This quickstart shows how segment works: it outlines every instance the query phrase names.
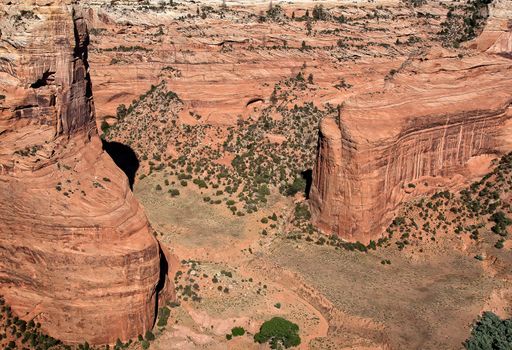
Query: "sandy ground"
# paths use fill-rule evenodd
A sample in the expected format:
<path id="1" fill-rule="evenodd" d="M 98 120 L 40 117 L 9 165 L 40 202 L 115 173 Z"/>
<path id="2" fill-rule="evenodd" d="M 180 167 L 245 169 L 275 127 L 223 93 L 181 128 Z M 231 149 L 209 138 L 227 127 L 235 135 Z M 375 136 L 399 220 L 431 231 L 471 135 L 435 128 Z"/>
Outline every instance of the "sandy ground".
<path id="1" fill-rule="evenodd" d="M 143 179 L 135 188 L 135 193 L 144 206 L 152 225 L 159 233 L 159 239 L 167 245 L 174 257 L 171 261 L 171 278 L 178 270 L 187 271 L 179 261 L 192 259 L 201 263 L 196 275 L 208 274 L 208 278 L 199 279 L 201 302 L 181 301 L 181 307 L 172 309 L 171 321 L 154 342 L 155 349 L 257 349 L 251 338 L 264 320 L 278 314 L 300 325 L 302 342 L 300 349 L 458 349 L 469 334 L 472 321 L 483 310 L 493 309 L 502 315 L 509 314 L 507 284 L 491 275 L 482 263 L 449 247 L 438 247 L 436 251 L 420 258 L 413 258 L 393 247 L 383 248 L 371 253 L 353 252 L 284 239 L 279 233 L 281 226 L 268 236 L 261 236 L 259 232 L 263 226 L 259 218 L 277 211 L 285 214 L 294 205 L 290 199 L 277 196 L 260 212 L 242 217 L 233 216 L 224 206 L 217 206 L 204 203 L 198 190 L 192 187 L 182 188 L 180 196 L 175 198 L 154 189 L 157 183 L 162 183 L 162 173 Z M 233 326 L 242 326 L 248 331 L 247 335 L 227 342 L 225 336 Z M 214 275 L 219 276 L 219 284 L 230 287 L 229 295 L 218 291 L 210 279 Z M 233 279 L 221 275 L 220 270 L 233 271 Z M 381 265 L 381 259 L 391 259 L 391 265 Z"/>

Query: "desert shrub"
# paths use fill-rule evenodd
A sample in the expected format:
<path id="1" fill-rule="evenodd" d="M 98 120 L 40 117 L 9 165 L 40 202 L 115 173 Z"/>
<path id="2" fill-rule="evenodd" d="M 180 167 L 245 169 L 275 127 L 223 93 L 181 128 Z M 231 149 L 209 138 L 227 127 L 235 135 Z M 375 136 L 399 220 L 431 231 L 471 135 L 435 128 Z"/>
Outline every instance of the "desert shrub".
<path id="1" fill-rule="evenodd" d="M 155 340 L 155 338 L 154 334 L 150 331 L 148 330 L 145 334 L 145 338 L 147 341 L 151 341 Z"/>
<path id="2" fill-rule="evenodd" d="M 233 337 L 242 336 L 245 334 L 245 329 L 242 327 L 234 327 L 233 329 L 232 327 L 231 333 Z"/>
<path id="3" fill-rule="evenodd" d="M 505 240 L 501 239 L 499 240 L 495 243 L 494 247 L 498 249 L 502 249 L 504 246 L 504 241 Z"/>
<path id="4" fill-rule="evenodd" d="M 271 349 L 276 349 L 280 347 L 288 348 L 300 345 L 301 341 L 298 333 L 299 329 L 298 325 L 280 317 L 275 317 L 270 320 L 263 323 L 259 332 L 254 335 L 254 341 L 261 344 L 269 342 Z"/>
<path id="5" fill-rule="evenodd" d="M 299 192 L 305 192 L 306 184 L 306 180 L 301 177 L 296 177 L 293 182 L 293 183 L 287 185 L 285 191 L 285 195 L 289 196 L 293 196 Z"/>
<path id="6" fill-rule="evenodd" d="M 224 270 L 221 270 L 221 274 L 230 278 L 232 278 L 233 277 L 232 272 Z"/>
<path id="7" fill-rule="evenodd" d="M 170 309 L 165 306 L 158 310 L 158 321 L 157 326 L 159 327 L 163 327 L 167 325 L 168 319 L 170 315 Z"/>
<path id="8" fill-rule="evenodd" d="M 501 211 L 497 212 L 495 212 L 490 218 L 491 221 L 495 222 L 495 226 L 492 227 L 492 231 L 496 233 L 501 235 L 506 236 L 506 227 L 512 224 L 512 220 L 505 215 L 506 214 Z"/>
<path id="9" fill-rule="evenodd" d="M 303 204 L 297 203 L 295 207 L 295 218 L 300 220 L 301 219 L 308 220 L 311 218 L 311 214 L 306 204 Z"/>
<path id="10" fill-rule="evenodd" d="M 103 120 L 101 124 L 101 129 L 103 133 L 104 134 L 108 132 L 108 130 L 110 127 L 109 123 L 104 120 Z"/>
<path id="11" fill-rule="evenodd" d="M 208 187 L 205 181 L 201 179 L 194 179 L 193 182 L 195 184 L 200 188 L 208 188 Z"/>
<path id="12" fill-rule="evenodd" d="M 176 189 L 169 189 L 168 192 L 172 197 L 175 197 L 180 195 L 180 191 Z"/>
<path id="13" fill-rule="evenodd" d="M 313 18 L 316 20 L 327 20 L 328 16 L 328 12 L 324 9 L 323 5 L 315 5 L 315 6 L 312 12 Z"/>
<path id="14" fill-rule="evenodd" d="M 416 7 L 418 7 L 424 5 L 426 2 L 426 0 L 407 0 L 407 4 L 408 3 L 413 6 Z"/>

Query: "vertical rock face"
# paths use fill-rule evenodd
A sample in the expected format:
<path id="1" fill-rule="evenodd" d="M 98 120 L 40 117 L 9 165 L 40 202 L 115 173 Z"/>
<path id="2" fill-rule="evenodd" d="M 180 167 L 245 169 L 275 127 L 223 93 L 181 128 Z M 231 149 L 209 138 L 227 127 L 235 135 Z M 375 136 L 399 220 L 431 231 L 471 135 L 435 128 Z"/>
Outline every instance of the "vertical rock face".
<path id="1" fill-rule="evenodd" d="M 87 58 L 88 32 L 79 9 L 71 6 L 71 1 L 20 1 L 0 2 L 0 292 L 22 318 L 38 320 L 49 334 L 66 342 L 113 343 L 117 338 L 124 339 L 136 336 L 152 326 L 155 314 L 157 284 L 160 277 L 160 253 L 158 243 L 150 233 L 147 218 L 129 188 L 127 179 L 103 150 L 95 126 L 91 82 L 89 78 Z"/>
<path id="2" fill-rule="evenodd" d="M 310 196 L 312 213 L 316 225 L 328 234 L 334 233 L 346 239 L 367 242 L 382 236 L 398 204 L 403 200 L 408 184 L 425 178 L 450 177 L 457 174 L 466 175 L 465 164 L 473 157 L 484 154 L 494 154 L 509 150 L 512 137 L 507 122 L 512 115 L 510 105 L 512 101 L 512 62 L 508 59 L 487 55 L 462 60 L 458 58 L 431 58 L 424 62 L 414 62 L 388 81 L 390 88 L 386 92 L 371 93 L 348 100 L 341 110 L 339 120 L 327 119 L 322 121 L 317 162 L 314 170 L 312 188 Z"/>

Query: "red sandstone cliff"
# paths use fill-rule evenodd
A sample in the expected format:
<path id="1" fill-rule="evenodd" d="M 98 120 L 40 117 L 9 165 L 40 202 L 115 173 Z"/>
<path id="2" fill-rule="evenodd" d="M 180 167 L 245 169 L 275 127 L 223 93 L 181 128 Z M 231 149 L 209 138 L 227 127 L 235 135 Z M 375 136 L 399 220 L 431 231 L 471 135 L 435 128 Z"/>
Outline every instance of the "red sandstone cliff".
<path id="1" fill-rule="evenodd" d="M 142 333 L 153 325 L 160 270 L 159 244 L 150 233 L 145 215 L 129 188 L 127 178 L 103 150 L 95 126 L 94 109 L 87 57 L 88 33 L 79 9 L 71 7 L 71 1 L 55 0 L 31 5 L 18 1 L 0 3 L 0 286 L 0 293 L 21 317 L 42 322 L 44 331 L 66 342 L 113 343 L 118 337 L 124 340 Z"/>
<path id="2" fill-rule="evenodd" d="M 473 157 L 484 154 L 494 154 L 510 150 L 512 137 L 508 121 L 512 114 L 512 60 L 484 54 L 462 59 L 441 54 L 438 58 L 433 55 L 425 60 L 412 60 L 393 76 L 389 76 L 388 89 L 351 98 L 341 108 L 339 122 L 328 118 L 321 123 L 318 160 L 314 170 L 311 194 L 311 205 L 314 223 L 327 234 L 335 233 L 348 240 L 359 240 L 364 242 L 381 237 L 393 214 L 394 210 L 404 197 L 408 183 L 431 177 L 450 177 L 456 174 L 467 175 L 465 164 Z"/>

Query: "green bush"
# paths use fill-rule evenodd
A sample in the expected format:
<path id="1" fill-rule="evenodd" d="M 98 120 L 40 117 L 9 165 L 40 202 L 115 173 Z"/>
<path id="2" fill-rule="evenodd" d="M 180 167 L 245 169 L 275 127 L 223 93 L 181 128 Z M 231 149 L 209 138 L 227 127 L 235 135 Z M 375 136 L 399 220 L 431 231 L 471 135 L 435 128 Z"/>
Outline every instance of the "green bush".
<path id="1" fill-rule="evenodd" d="M 298 325 L 280 317 L 275 317 L 270 320 L 263 323 L 259 332 L 254 335 L 254 341 L 261 344 L 268 342 L 273 350 L 281 346 L 288 348 L 300 345 L 301 341 L 299 335 L 298 336 L 299 329 Z"/>
<path id="2" fill-rule="evenodd" d="M 303 204 L 297 203 L 295 207 L 295 218 L 300 220 L 301 219 L 308 220 L 311 218 L 311 214 L 307 205 L 305 204 Z"/>
<path id="3" fill-rule="evenodd" d="M 170 315 L 170 309 L 164 306 L 160 310 L 159 308 L 158 317 L 159 317 L 158 320 L 157 326 L 159 327 L 163 327 L 167 325 L 168 319 Z"/>
<path id="4" fill-rule="evenodd" d="M 504 246 L 504 241 L 505 240 L 501 239 L 499 240 L 495 243 L 494 247 L 498 249 L 502 249 Z"/>
<path id="5" fill-rule="evenodd" d="M 245 329 L 242 327 L 234 327 L 233 329 L 232 327 L 231 333 L 233 337 L 242 336 L 245 334 Z"/>
<path id="6" fill-rule="evenodd" d="M 288 184 L 285 191 L 285 195 L 289 196 L 293 196 L 299 192 L 305 192 L 306 186 L 306 180 L 301 177 L 296 177 L 293 182 L 292 184 Z"/>
<path id="7" fill-rule="evenodd" d="M 152 341 L 155 340 L 155 337 L 153 333 L 149 330 L 148 330 L 145 335 L 145 339 L 148 341 Z"/>
<path id="8" fill-rule="evenodd" d="M 101 129 L 104 135 L 105 134 L 109 131 L 108 130 L 110 127 L 109 123 L 104 120 L 103 120 L 101 124 Z"/>
<path id="9" fill-rule="evenodd" d="M 477 320 L 473 326 L 470 338 L 465 341 L 463 345 L 468 350 L 501 350 L 512 349 L 512 319 L 501 320 L 498 316 L 491 312 L 484 312 L 482 316 Z"/>
<path id="10" fill-rule="evenodd" d="M 169 189 L 168 192 L 172 197 L 175 197 L 180 195 L 180 191 L 176 189 Z"/>

